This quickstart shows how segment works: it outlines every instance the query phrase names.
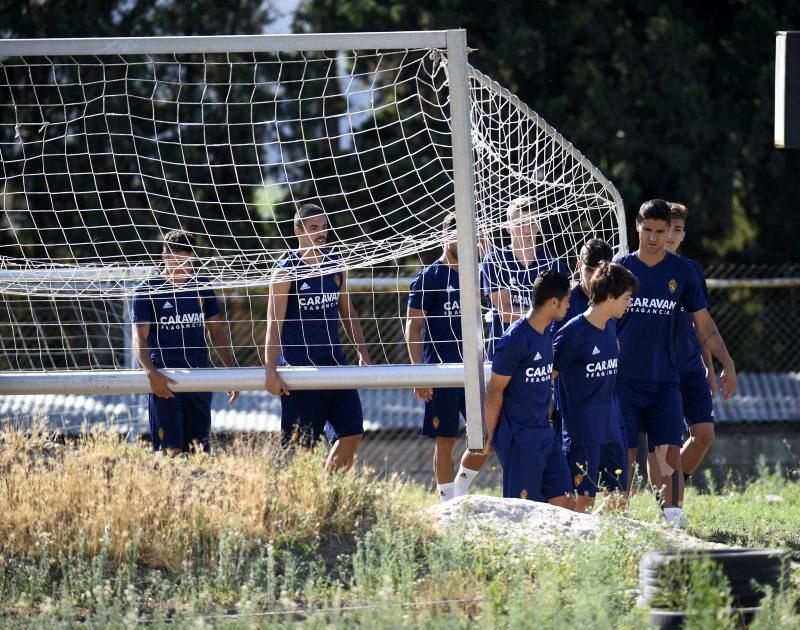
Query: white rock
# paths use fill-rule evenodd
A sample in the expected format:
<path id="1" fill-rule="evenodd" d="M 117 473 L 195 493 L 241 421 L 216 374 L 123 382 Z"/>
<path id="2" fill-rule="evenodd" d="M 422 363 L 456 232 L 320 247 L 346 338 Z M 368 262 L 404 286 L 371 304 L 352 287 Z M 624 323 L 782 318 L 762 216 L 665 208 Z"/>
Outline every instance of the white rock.
<path id="1" fill-rule="evenodd" d="M 519 499 L 511 499 L 474 495 L 469 495 L 438 504 L 431 508 L 437 529 L 441 531 L 456 527 L 465 538 L 480 539 L 491 529 L 492 536 L 513 543 L 533 542 L 559 548 L 567 539 L 593 540 L 606 525 L 613 525 L 630 534 L 653 532 L 658 532 L 663 538 L 668 547 L 681 548 L 725 548 L 721 544 L 704 541 L 663 524 L 647 523 L 620 516 L 601 516 L 574 512 L 548 504 Z"/>

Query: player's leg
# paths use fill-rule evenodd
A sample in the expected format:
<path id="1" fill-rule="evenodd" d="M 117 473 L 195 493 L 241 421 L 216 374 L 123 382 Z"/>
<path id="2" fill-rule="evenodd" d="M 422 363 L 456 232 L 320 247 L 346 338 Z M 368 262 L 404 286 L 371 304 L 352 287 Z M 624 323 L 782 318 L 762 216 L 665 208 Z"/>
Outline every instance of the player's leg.
<path id="1" fill-rule="evenodd" d="M 590 512 L 594 504 L 598 485 L 600 453 L 600 446 L 572 446 L 567 454 L 567 458 L 572 486 L 575 497 L 575 512 Z"/>
<path id="2" fill-rule="evenodd" d="M 328 392 L 326 404 L 326 415 L 328 421 L 335 431 L 338 437 L 331 449 L 326 464 L 326 471 L 333 472 L 343 469 L 348 469 L 353 465 L 356 453 L 363 435 L 363 411 L 359 395 L 357 390 L 332 390 Z"/>
<path id="3" fill-rule="evenodd" d="M 626 465 L 627 457 L 627 445 L 623 438 L 603 445 L 599 448 L 599 485 L 604 489 L 604 496 L 603 503 L 596 509 L 594 513 L 624 511 L 627 507 L 626 489 L 628 485 Z"/>
<path id="4" fill-rule="evenodd" d="M 159 397 L 151 393 L 148 397 L 149 417 L 152 441 L 154 451 L 161 452 L 172 457 L 179 455 L 183 452 L 184 439 L 183 432 L 183 416 L 184 410 L 180 393 L 169 399 Z"/>
<path id="5" fill-rule="evenodd" d="M 544 460 L 545 465 L 541 472 L 540 493 L 550 504 L 570 510 L 575 509 L 575 498 L 570 469 L 561 447 L 561 441 L 555 434 L 543 442 L 541 446 L 534 449 L 536 459 Z"/>
<path id="6" fill-rule="evenodd" d="M 688 374 L 681 375 L 681 383 L 680 387 L 684 417 L 688 426 L 690 436 L 681 449 L 681 461 L 684 474 L 688 476 L 694 473 L 713 443 L 715 438 L 713 402 L 707 380 L 704 372 L 699 370 Z"/>
<path id="7" fill-rule="evenodd" d="M 678 524 L 685 524 L 685 518 L 682 513 L 680 499 L 682 495 L 683 477 L 681 467 L 680 449 L 682 445 L 683 417 L 679 387 L 677 383 L 665 385 L 653 396 L 651 405 L 645 410 L 644 420 L 648 435 L 655 448 L 655 455 L 661 474 L 662 496 L 665 516 L 670 523 L 674 521 Z"/>
<path id="8" fill-rule="evenodd" d="M 195 448 L 210 453 L 211 413 L 211 403 L 213 394 L 209 392 L 181 393 L 184 407 L 184 441 L 183 448 L 184 452 L 192 452 Z"/>
<path id="9" fill-rule="evenodd" d="M 490 456 L 479 453 L 472 453 L 466 449 L 461 459 L 459 467 L 455 477 L 455 496 L 462 496 L 468 493 L 469 488 Z M 464 393 L 462 388 L 461 393 L 461 413 L 466 419 L 466 411 L 464 399 Z"/>
<path id="10" fill-rule="evenodd" d="M 423 422 L 422 435 L 435 439 L 433 462 L 434 476 L 437 484 L 438 492 L 441 501 L 446 501 L 455 497 L 453 453 L 459 430 L 459 421 L 460 403 L 463 398 L 463 391 L 456 388 L 433 389 L 433 396 L 431 400 L 425 403 L 425 414 Z"/>
<path id="11" fill-rule="evenodd" d="M 627 478 L 628 482 L 626 492 L 629 493 L 632 485 L 634 467 L 638 451 L 639 435 L 642 423 L 642 405 L 635 384 L 626 380 L 618 379 L 616 389 L 620 412 L 624 426 L 625 440 L 627 447 Z"/>

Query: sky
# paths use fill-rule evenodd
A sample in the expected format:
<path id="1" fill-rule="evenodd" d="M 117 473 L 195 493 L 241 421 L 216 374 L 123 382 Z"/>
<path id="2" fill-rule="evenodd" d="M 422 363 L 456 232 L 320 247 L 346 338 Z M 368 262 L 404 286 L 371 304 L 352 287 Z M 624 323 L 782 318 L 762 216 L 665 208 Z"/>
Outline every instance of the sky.
<path id="1" fill-rule="evenodd" d="M 279 14 L 279 18 L 274 22 L 267 25 L 264 30 L 265 33 L 291 33 L 291 23 L 293 15 L 300 1 L 301 0 L 272 0 L 274 5 Z"/>

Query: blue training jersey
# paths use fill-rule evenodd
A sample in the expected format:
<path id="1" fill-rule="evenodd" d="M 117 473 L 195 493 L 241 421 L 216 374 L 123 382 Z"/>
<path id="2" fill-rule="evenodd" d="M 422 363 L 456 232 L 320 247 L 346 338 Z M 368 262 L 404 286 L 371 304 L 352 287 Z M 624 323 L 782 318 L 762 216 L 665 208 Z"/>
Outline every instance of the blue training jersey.
<path id="1" fill-rule="evenodd" d="M 279 268 L 290 270 L 304 279 L 292 280 L 288 295 L 286 312 L 280 336 L 282 352 L 279 361 L 279 365 L 308 366 L 330 366 L 347 364 L 339 337 L 339 303 L 343 272 L 332 270 L 338 266 L 339 258 L 328 251 L 323 252 L 322 262 L 314 267 L 301 259 L 298 252 L 292 251 L 277 264 Z"/>
<path id="2" fill-rule="evenodd" d="M 502 448 L 507 448 L 513 438 L 517 445 L 541 441 L 553 435 L 548 419 L 548 406 L 552 392 L 551 379 L 553 363 L 552 337 L 547 331 L 543 334 L 538 333 L 530 324 L 526 317 L 513 322 L 498 342 L 492 365 L 492 372 L 511 378 L 504 392 L 503 404 L 498 425 L 494 437 L 495 443 Z"/>
<path id="3" fill-rule="evenodd" d="M 162 276 L 147 280 L 138 286 L 132 301 L 131 318 L 133 323 L 150 323 L 148 342 L 152 362 L 156 368 L 204 368 L 209 366 L 209 357 L 205 331 L 205 320 L 220 313 L 219 305 L 214 291 L 208 287 L 209 279 L 202 277 L 190 276 L 184 284 L 173 284 Z"/>
<path id="4" fill-rule="evenodd" d="M 532 304 L 531 290 L 534 281 L 541 272 L 552 269 L 570 276 L 566 266 L 559 260 L 551 256 L 538 247 L 535 250 L 534 260 L 528 265 L 516 259 L 512 247 L 509 245 L 503 248 L 493 250 L 483 259 L 481 267 L 481 286 L 484 297 L 490 298 L 491 294 L 508 288 L 512 306 L 516 309 L 528 310 Z M 491 358 L 497 342 L 509 325 L 503 322 L 497 309 L 491 306 L 491 321 L 487 341 L 488 353 Z"/>
<path id="5" fill-rule="evenodd" d="M 568 451 L 571 446 L 594 446 L 621 439 L 619 411 L 615 398 L 615 387 L 620 353 L 615 320 L 610 319 L 603 330 L 597 328 L 581 313 L 563 326 L 554 338 L 554 368 L 558 373 L 557 385 L 562 417 L 563 448 Z"/>
<path id="6" fill-rule="evenodd" d="M 681 310 L 678 320 L 677 360 L 679 373 L 684 374 L 700 371 L 704 371 L 701 349 L 697 337 L 693 323 L 689 315 L 685 310 Z M 702 266 L 698 262 L 684 257 L 687 262 L 693 267 L 699 279 L 707 304 L 710 304 L 708 290 Z"/>
<path id="7" fill-rule="evenodd" d="M 682 257 L 667 252 L 664 258 L 653 267 L 648 267 L 633 253 L 620 257 L 618 261 L 636 276 L 640 284 L 638 291 L 633 294 L 631 306 L 617 324 L 617 332 L 621 345 L 621 357 L 619 363 L 619 378 L 662 383 L 679 382 L 677 351 L 678 339 L 678 321 L 682 308 L 690 314 L 706 307 L 707 303 L 698 277 L 691 265 Z"/>
<path id="8" fill-rule="evenodd" d="M 458 270 L 453 269 L 440 259 L 420 271 L 411 284 L 408 302 L 409 307 L 424 311 L 426 316 L 423 358 L 426 363 L 458 363 L 462 361 L 461 342 L 461 314 Z"/>

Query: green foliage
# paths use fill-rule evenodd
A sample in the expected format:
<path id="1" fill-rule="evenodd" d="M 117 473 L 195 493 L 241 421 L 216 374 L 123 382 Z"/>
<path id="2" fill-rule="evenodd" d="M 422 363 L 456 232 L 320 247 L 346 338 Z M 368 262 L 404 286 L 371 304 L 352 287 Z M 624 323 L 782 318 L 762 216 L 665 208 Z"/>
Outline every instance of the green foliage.
<path id="1" fill-rule="evenodd" d="M 796 152 L 775 150 L 772 145 L 774 33 L 799 22 L 800 5 L 762 0 L 747 2 L 728 0 L 713 3 L 613 2 L 598 0 L 558 2 L 510 0 L 502 3 L 459 0 L 375 2 L 371 0 L 305 0 L 295 22 L 298 29 L 312 31 L 397 30 L 467 28 L 472 64 L 510 89 L 567 137 L 619 187 L 631 218 L 642 201 L 657 196 L 685 202 L 691 210 L 686 252 L 693 257 L 752 261 L 797 259 L 798 224 L 793 219 L 797 202 L 793 183 L 800 177 L 800 157 Z"/>

